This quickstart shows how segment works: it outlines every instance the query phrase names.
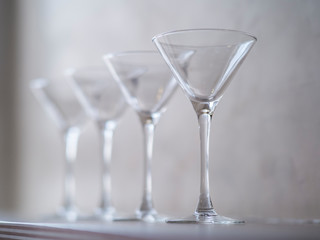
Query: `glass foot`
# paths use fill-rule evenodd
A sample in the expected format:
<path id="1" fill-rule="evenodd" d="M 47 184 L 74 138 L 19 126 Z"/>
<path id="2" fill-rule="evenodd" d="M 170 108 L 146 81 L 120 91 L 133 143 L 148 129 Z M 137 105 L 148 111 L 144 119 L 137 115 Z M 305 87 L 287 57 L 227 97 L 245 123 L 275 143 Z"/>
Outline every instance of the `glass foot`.
<path id="1" fill-rule="evenodd" d="M 165 217 L 161 216 L 154 210 L 153 210 L 146 212 L 138 210 L 135 215 L 126 217 L 117 217 L 113 220 L 116 221 L 139 221 L 151 223 L 156 222 L 165 222 Z"/>
<path id="2" fill-rule="evenodd" d="M 77 209 L 75 208 L 68 208 L 68 209 L 61 207 L 63 208 L 58 209 L 58 211 L 57 211 L 51 215 L 47 215 L 42 218 L 42 220 L 52 222 L 57 222 L 55 221 L 62 222 L 73 222 L 78 220 L 79 218 L 79 213 Z"/>
<path id="3" fill-rule="evenodd" d="M 105 208 L 107 209 L 101 208 L 99 208 L 94 211 L 93 216 L 90 217 L 89 220 L 109 221 L 113 221 L 115 217 L 116 213 L 115 209 L 111 207 L 112 208 Z"/>
<path id="4" fill-rule="evenodd" d="M 234 219 L 218 215 L 193 215 L 191 216 L 186 218 L 176 219 L 167 219 L 166 222 L 169 223 L 182 223 L 201 224 L 241 224 L 246 222 L 242 220 L 240 220 Z"/>

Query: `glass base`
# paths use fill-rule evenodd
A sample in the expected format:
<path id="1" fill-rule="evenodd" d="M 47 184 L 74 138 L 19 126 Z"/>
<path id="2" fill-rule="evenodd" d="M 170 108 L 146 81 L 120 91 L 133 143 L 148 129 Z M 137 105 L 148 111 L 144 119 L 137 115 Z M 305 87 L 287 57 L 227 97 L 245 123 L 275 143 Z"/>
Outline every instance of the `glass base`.
<path id="1" fill-rule="evenodd" d="M 193 215 L 191 216 L 186 218 L 176 219 L 167 219 L 166 222 L 169 223 L 180 223 L 199 224 L 242 224 L 246 221 L 234 219 L 218 215 Z"/>
<path id="2" fill-rule="evenodd" d="M 67 209 L 63 207 L 60 208 L 60 209 L 51 215 L 44 216 L 42 219 L 45 221 L 54 222 L 58 221 L 59 222 L 73 222 L 78 220 L 80 216 L 78 210 L 75 208 L 69 208 Z"/>
<path id="3" fill-rule="evenodd" d="M 99 208 L 94 211 L 93 216 L 90 217 L 89 220 L 109 221 L 113 221 L 115 217 L 116 213 L 115 209 L 111 207 L 105 209 L 103 208 Z"/>
<path id="4" fill-rule="evenodd" d="M 151 223 L 156 222 L 165 222 L 165 217 L 160 216 L 154 209 L 153 210 L 145 212 L 146 211 L 139 211 L 141 210 L 136 211 L 136 214 L 132 216 L 122 217 L 117 217 L 113 220 L 116 221 L 139 221 Z"/>

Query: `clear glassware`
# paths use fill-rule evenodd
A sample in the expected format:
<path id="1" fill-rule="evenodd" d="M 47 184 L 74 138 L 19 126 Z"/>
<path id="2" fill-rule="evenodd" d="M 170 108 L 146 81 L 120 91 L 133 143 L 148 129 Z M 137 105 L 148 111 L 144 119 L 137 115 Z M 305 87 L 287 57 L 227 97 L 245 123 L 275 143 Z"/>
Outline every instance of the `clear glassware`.
<path id="1" fill-rule="evenodd" d="M 112 157 L 113 136 L 119 120 L 125 111 L 127 104 L 119 87 L 112 77 L 106 66 L 93 66 L 88 68 L 70 69 L 68 70 L 68 74 L 71 80 L 75 92 L 86 113 L 95 123 L 99 131 L 100 139 L 100 156 L 102 165 L 101 190 L 101 203 L 99 208 L 95 211 L 94 218 L 105 220 L 113 220 L 115 214 L 115 210 L 112 203 L 111 192 L 111 183 L 110 168 Z"/>
<path id="2" fill-rule="evenodd" d="M 236 71 L 244 60 L 250 50 L 256 42 L 256 38 L 248 34 L 242 32 L 231 30 L 209 29 L 189 29 L 169 32 L 157 35 L 152 39 L 164 59 L 173 73 L 179 84 L 191 102 L 197 115 L 200 129 L 201 168 L 200 193 L 198 204 L 194 214 L 190 218 L 166 220 L 170 223 L 218 223 L 222 224 L 239 223 L 243 223 L 243 221 L 233 219 L 221 216 L 217 214 L 213 207 L 210 195 L 209 182 L 209 137 L 211 121 L 214 111 Z"/>
<path id="3" fill-rule="evenodd" d="M 81 106 L 73 93 L 71 88 L 67 83 L 65 79 L 57 79 L 49 81 L 48 79 L 41 78 L 30 81 L 30 89 L 40 104 L 56 125 L 62 134 L 65 147 L 65 164 L 64 191 L 63 201 L 62 205 L 55 215 L 47 218 L 51 220 L 61 220 L 74 221 L 79 218 L 79 213 L 75 205 L 75 193 L 76 187 L 74 174 L 74 170 L 77 153 L 77 148 L 79 136 L 81 132 L 82 127 L 86 120 L 86 116 Z"/>
<path id="4" fill-rule="evenodd" d="M 155 127 L 159 121 L 161 115 L 165 112 L 167 103 L 177 87 L 177 83 L 158 52 L 154 51 L 139 51 L 135 52 L 127 52 L 107 54 L 104 59 L 114 78 L 119 85 L 128 103 L 137 113 L 143 126 L 144 136 L 144 177 L 143 196 L 141 205 L 135 216 L 131 218 L 123 218 L 117 220 L 139 220 L 148 222 L 165 221 L 157 213 L 153 206 L 152 193 L 152 179 L 151 168 L 153 148 L 153 139 Z"/>

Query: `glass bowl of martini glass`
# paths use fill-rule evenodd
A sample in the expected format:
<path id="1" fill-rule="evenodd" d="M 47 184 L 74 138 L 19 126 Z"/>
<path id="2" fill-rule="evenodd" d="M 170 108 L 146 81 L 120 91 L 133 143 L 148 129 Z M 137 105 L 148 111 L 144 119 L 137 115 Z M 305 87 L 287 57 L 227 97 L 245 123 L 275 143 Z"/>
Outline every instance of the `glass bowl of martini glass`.
<path id="1" fill-rule="evenodd" d="M 212 29 L 190 29 L 188 30 L 181 30 L 164 33 L 157 35 L 152 39 L 164 59 L 171 70 L 188 99 L 190 100 L 197 116 L 200 130 L 200 148 L 201 152 L 200 163 L 200 193 L 197 207 L 193 215 L 187 218 L 166 220 L 169 223 L 196 223 L 219 224 L 244 223 L 244 221 L 234 219 L 222 216 L 217 213 L 213 207 L 210 194 L 209 183 L 209 139 L 211 120 L 215 110 L 231 80 L 251 49 L 254 45 L 256 41 L 255 37 L 246 33 L 234 30 Z"/>

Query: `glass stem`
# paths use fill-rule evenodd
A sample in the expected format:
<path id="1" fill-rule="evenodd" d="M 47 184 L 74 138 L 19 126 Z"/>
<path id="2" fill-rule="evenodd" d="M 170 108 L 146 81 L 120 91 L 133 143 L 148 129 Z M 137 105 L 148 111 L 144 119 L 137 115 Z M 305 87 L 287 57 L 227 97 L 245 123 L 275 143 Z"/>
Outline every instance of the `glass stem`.
<path id="1" fill-rule="evenodd" d="M 152 174 L 151 167 L 152 163 L 153 145 L 154 132 L 155 128 L 155 124 L 152 118 L 141 118 L 141 120 L 144 130 L 144 166 L 143 173 L 144 177 L 143 186 L 143 196 L 142 203 L 140 207 L 140 212 L 143 213 L 150 213 L 156 211 L 153 209 L 152 190 Z"/>
<path id="2" fill-rule="evenodd" d="M 101 124 L 99 124 L 100 136 L 100 150 L 102 166 L 102 189 L 101 204 L 100 206 L 102 211 L 106 212 L 111 210 L 113 209 L 112 205 L 111 196 L 111 182 L 110 169 L 112 154 L 113 133 L 116 126 L 116 123 L 112 121 L 108 121 Z"/>
<path id="3" fill-rule="evenodd" d="M 64 199 L 63 206 L 65 211 L 67 212 L 71 212 L 75 211 L 75 184 L 74 167 L 76 159 L 77 153 L 77 148 L 80 131 L 77 127 L 71 127 L 66 130 L 64 134 L 65 152 L 65 160 L 66 166 L 65 170 L 64 191 Z"/>
<path id="4" fill-rule="evenodd" d="M 211 121 L 212 115 L 205 111 L 198 115 L 199 126 L 200 130 L 200 136 L 201 158 L 201 166 L 200 193 L 198 205 L 195 214 L 198 215 L 217 215 L 213 207 L 210 195 L 209 182 L 209 141 Z"/>

